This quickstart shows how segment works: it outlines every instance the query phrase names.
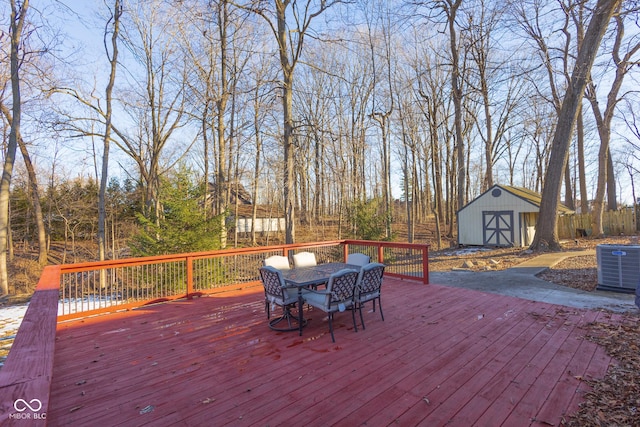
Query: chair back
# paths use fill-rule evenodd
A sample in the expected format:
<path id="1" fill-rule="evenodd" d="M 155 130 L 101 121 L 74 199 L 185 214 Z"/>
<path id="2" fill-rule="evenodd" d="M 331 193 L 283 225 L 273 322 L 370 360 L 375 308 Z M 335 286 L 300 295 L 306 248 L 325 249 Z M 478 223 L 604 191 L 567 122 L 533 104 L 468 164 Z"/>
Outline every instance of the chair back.
<path id="1" fill-rule="evenodd" d="M 360 298 L 366 297 L 368 295 L 379 295 L 383 279 L 385 265 L 380 263 L 369 263 L 361 268 L 358 279 L 357 292 Z"/>
<path id="2" fill-rule="evenodd" d="M 369 263 L 370 263 L 370 257 L 367 255 L 360 253 L 353 253 L 348 255 L 347 260 L 347 264 L 363 266 Z"/>
<path id="3" fill-rule="evenodd" d="M 327 297 L 325 303 L 328 310 L 335 309 L 338 305 L 342 303 L 349 307 L 352 303 L 359 273 L 355 270 L 351 269 L 344 269 L 332 274 L 329 278 L 326 289 Z"/>
<path id="4" fill-rule="evenodd" d="M 280 301 L 284 301 L 284 289 L 285 283 L 281 272 L 277 269 L 271 266 L 264 266 L 259 269 L 261 279 L 263 283 L 265 291 L 265 296 L 272 302 L 280 303 Z"/>
<path id="5" fill-rule="evenodd" d="M 314 266 L 317 265 L 316 257 L 314 253 L 308 252 L 301 252 L 293 255 L 294 266 L 297 268 L 302 267 Z"/>
<path id="6" fill-rule="evenodd" d="M 284 256 L 275 255 L 265 259 L 263 262 L 264 266 L 270 266 L 275 268 L 279 270 L 289 270 L 290 268 L 289 262 L 288 258 Z"/>

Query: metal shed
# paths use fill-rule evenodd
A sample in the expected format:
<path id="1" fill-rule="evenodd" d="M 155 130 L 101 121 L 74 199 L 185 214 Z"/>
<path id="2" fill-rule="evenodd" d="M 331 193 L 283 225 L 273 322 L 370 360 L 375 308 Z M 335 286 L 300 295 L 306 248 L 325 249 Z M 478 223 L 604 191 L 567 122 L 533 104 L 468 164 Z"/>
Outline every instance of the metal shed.
<path id="1" fill-rule="evenodd" d="M 501 185 L 495 185 L 466 205 L 457 212 L 458 234 L 458 244 L 465 245 L 500 246 L 506 247 L 513 246 L 520 247 L 529 246 L 533 240 L 541 201 L 541 195 L 525 188 Z M 567 206 L 560 205 L 559 212 L 566 214 L 573 213 Z"/>

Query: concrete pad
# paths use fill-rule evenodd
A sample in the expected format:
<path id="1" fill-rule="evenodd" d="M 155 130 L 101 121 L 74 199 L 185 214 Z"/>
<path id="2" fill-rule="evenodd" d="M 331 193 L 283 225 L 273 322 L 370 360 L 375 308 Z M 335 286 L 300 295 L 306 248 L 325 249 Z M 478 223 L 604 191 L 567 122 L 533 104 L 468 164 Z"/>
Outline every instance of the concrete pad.
<path id="1" fill-rule="evenodd" d="M 430 272 L 430 283 L 447 286 L 457 287 L 510 296 L 578 308 L 610 310 L 616 312 L 639 312 L 634 302 L 635 296 L 630 294 L 602 291 L 589 292 L 551 283 L 538 278 L 534 276 L 570 256 L 581 256 L 595 254 L 595 251 L 581 251 L 579 252 L 565 252 L 544 254 L 519 265 L 506 270 L 485 272 L 460 271 L 442 272 Z"/>

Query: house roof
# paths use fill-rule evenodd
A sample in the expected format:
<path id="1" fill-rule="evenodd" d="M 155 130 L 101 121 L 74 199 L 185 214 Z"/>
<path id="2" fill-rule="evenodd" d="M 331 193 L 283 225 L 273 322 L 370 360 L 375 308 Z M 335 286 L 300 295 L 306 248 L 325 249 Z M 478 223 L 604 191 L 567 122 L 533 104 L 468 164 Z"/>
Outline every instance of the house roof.
<path id="1" fill-rule="evenodd" d="M 494 188 L 499 188 L 510 193 L 515 196 L 524 200 L 534 205 L 539 208 L 541 203 L 542 198 L 541 194 L 538 193 L 523 187 L 509 186 L 504 185 L 496 184 L 483 193 L 474 200 L 476 200 L 482 197 L 486 194 L 491 192 Z M 563 214 L 572 214 L 575 212 L 563 204 L 559 204 L 558 209 L 558 213 Z M 472 201 L 466 205 L 461 210 L 473 202 Z"/>
<path id="2" fill-rule="evenodd" d="M 257 205 L 257 218 L 283 218 L 284 214 L 283 210 L 275 205 Z M 243 218 L 251 218 L 253 214 L 253 204 L 240 204 L 237 206 L 238 212 L 238 217 Z M 232 205 L 229 209 L 229 212 L 232 216 L 235 215 L 236 210 L 236 206 Z"/>

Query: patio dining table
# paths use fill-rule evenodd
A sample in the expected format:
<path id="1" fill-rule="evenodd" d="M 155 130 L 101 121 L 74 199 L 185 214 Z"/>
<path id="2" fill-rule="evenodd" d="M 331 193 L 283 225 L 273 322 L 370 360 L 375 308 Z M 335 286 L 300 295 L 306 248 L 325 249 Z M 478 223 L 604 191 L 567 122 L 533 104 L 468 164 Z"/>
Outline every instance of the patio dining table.
<path id="1" fill-rule="evenodd" d="M 304 302 L 302 294 L 303 289 L 313 286 L 321 285 L 327 283 L 331 274 L 335 273 L 343 269 L 351 269 L 359 271 L 362 266 L 345 263 L 333 262 L 331 263 L 319 264 L 315 266 L 301 267 L 281 271 L 282 275 L 287 286 L 298 289 L 298 311 L 299 333 L 302 336 L 302 328 L 306 323 L 304 318 L 302 309 Z"/>

